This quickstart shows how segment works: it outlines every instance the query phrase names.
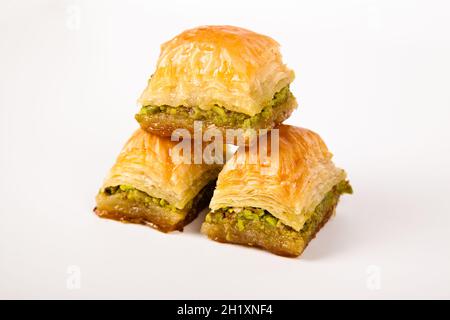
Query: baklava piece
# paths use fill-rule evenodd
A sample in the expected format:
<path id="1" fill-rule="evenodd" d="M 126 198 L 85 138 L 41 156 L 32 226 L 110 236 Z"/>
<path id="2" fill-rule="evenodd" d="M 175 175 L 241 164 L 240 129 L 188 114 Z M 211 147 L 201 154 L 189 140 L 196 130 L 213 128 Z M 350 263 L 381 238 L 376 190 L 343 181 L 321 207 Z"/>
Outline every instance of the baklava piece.
<path id="1" fill-rule="evenodd" d="M 171 150 L 176 143 L 164 138 L 150 134 L 140 129 L 138 129 L 125 145 L 96 198 L 97 205 L 94 211 L 98 216 L 126 222 L 149 225 L 164 232 L 180 230 L 195 218 L 201 210 L 207 207 L 211 198 L 217 176 L 222 166 L 214 164 L 188 164 L 174 162 L 171 155 Z"/>
<path id="2" fill-rule="evenodd" d="M 185 31 L 171 40 L 162 45 L 156 69 L 139 100 L 141 109 L 136 118 L 143 130 L 162 136 L 169 136 L 176 128 L 184 128 L 194 132 L 194 121 L 202 121 L 203 128 L 217 128 L 223 132 L 227 129 L 268 129 L 276 126 L 286 119 L 298 105 L 289 88 L 290 83 L 294 80 L 294 73 L 283 64 L 278 43 L 269 37 L 240 28 L 229 26 L 206 26 Z"/>
<path id="3" fill-rule="evenodd" d="M 309 243 L 332 216 L 341 195 L 345 193 L 352 193 L 352 188 L 347 180 L 345 171 L 336 167 L 332 161 L 332 155 L 320 137 L 315 133 L 306 129 L 283 125 L 279 129 L 279 141 L 278 158 L 268 146 L 269 158 L 264 161 L 250 162 L 249 149 L 244 152 L 237 152 L 220 173 L 210 206 L 211 210 L 207 215 L 202 227 L 202 232 L 212 239 L 218 241 L 258 247 L 280 255 L 294 257 L 300 255 Z"/>

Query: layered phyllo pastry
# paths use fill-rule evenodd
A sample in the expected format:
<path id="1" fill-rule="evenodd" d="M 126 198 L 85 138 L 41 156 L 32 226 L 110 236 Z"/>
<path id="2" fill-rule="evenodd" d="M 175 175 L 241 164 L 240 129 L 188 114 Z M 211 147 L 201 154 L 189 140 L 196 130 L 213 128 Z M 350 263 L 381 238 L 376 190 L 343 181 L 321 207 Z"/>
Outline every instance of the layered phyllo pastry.
<path id="1" fill-rule="evenodd" d="M 152 134 L 139 129 L 131 137 L 122 150 L 96 198 L 96 204 L 95 212 L 98 216 L 121 221 L 148 225 L 165 232 L 180 230 L 195 218 L 201 210 L 207 207 L 211 198 L 217 176 L 222 166 L 215 164 L 189 164 L 173 157 L 174 146 L 178 143 Z"/>
<path id="2" fill-rule="evenodd" d="M 251 161 L 250 150 L 247 146 L 243 152 L 238 152 L 227 162 L 219 175 L 216 188 L 210 204 L 210 210 L 202 226 L 202 232 L 212 239 L 218 241 L 258 247 L 283 256 L 299 256 L 310 242 L 333 214 L 340 197 L 343 193 L 352 193 L 352 188 L 347 180 L 345 171 L 336 167 L 332 161 L 332 155 L 318 134 L 306 129 L 284 125 L 280 125 L 278 150 L 272 150 L 273 143 L 267 143 L 268 156 L 261 159 L 260 152 L 257 153 L 258 161 Z M 268 140 L 274 139 L 273 131 Z"/>
<path id="3" fill-rule="evenodd" d="M 162 136 L 170 136 L 175 129 L 184 128 L 194 132 L 194 121 L 201 121 L 203 128 L 219 128 L 222 132 L 226 129 L 255 129 L 275 127 L 288 117 L 298 104 L 288 87 L 294 78 L 294 72 L 283 63 L 278 43 L 270 37 L 237 27 L 227 26 L 206 26 L 185 31 L 161 46 L 161 51 L 156 68 L 138 102 L 141 108 L 136 118 L 143 130 Z"/>

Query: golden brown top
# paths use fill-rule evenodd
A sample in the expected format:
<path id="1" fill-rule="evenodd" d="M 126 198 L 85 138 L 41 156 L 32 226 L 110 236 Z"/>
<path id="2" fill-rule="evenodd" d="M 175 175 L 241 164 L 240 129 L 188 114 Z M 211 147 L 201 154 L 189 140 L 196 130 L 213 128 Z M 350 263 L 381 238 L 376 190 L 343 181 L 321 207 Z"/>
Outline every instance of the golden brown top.
<path id="1" fill-rule="evenodd" d="M 281 125 L 279 129 L 279 142 L 278 165 L 275 157 L 270 157 L 264 162 L 258 152 L 258 162 L 252 161 L 249 155 L 250 150 L 248 148 L 243 152 L 238 152 L 225 165 L 219 176 L 216 189 L 210 205 L 211 210 L 215 210 L 225 207 L 250 207 L 263 208 L 282 221 L 296 230 L 300 230 L 305 222 L 313 212 L 315 207 L 320 203 L 325 195 L 332 187 L 346 178 L 344 170 L 335 167 L 332 161 L 332 155 L 319 135 L 307 129 L 285 125 Z M 270 153 L 270 141 L 267 145 Z"/>
<path id="2" fill-rule="evenodd" d="M 197 106 L 207 110 L 216 104 L 232 111 L 241 112 L 252 116 L 260 112 L 266 103 L 270 101 L 274 94 L 293 81 L 294 73 L 283 64 L 278 43 L 270 37 L 241 28 L 230 26 L 204 26 L 185 31 L 161 46 L 161 51 L 155 71 L 139 100 L 140 106 L 153 105 L 163 105 L 192 107 Z"/>
<path id="3" fill-rule="evenodd" d="M 220 165 L 194 164 L 182 163 L 173 160 L 172 155 L 176 148 L 174 147 L 179 143 L 166 138 L 162 138 L 139 129 L 138 128 L 123 148 L 103 185 L 103 189 L 109 186 L 128 185 L 146 193 L 151 196 L 164 199 L 181 210 L 207 183 L 216 178 L 218 173 L 222 166 Z"/>

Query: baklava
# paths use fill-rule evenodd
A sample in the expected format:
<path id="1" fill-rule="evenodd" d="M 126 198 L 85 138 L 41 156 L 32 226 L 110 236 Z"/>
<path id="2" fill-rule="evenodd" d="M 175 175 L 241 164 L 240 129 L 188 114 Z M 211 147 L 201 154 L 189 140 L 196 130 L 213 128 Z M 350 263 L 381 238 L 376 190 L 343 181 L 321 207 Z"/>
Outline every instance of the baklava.
<path id="1" fill-rule="evenodd" d="M 249 148 L 245 148 L 244 152 L 238 152 L 227 162 L 219 175 L 216 188 L 210 204 L 210 210 L 202 226 L 202 232 L 212 239 L 218 241 L 259 247 L 279 255 L 295 257 L 300 255 L 308 244 L 334 213 L 340 197 L 343 193 L 352 193 L 352 188 L 347 180 L 345 171 L 336 167 L 332 161 L 332 155 L 319 135 L 309 130 L 292 126 L 280 125 L 278 150 L 272 150 L 272 143 L 267 143 L 268 156 L 262 160 L 259 151 L 257 161 L 250 162 Z M 269 140 L 275 139 L 272 131 L 269 136 Z"/>
<path id="2" fill-rule="evenodd" d="M 201 210 L 207 207 L 211 198 L 217 176 L 222 166 L 218 164 L 191 164 L 187 161 L 183 162 L 179 160 L 174 161 L 173 154 L 174 146 L 178 143 L 168 139 L 157 136 L 138 129 L 128 141 L 122 150 L 96 198 L 97 205 L 95 211 L 98 216 L 126 222 L 149 225 L 164 232 L 180 230 L 195 218 Z"/>
<path id="3" fill-rule="evenodd" d="M 268 129 L 274 127 L 290 116 L 291 112 L 297 107 L 297 103 L 289 88 L 295 74 L 283 63 L 278 43 L 270 37 L 237 27 L 229 26 L 205 26 L 185 31 L 161 46 L 161 51 L 156 68 L 138 102 L 141 108 L 135 117 L 143 130 L 162 136 L 169 136 L 176 128 L 184 128 L 194 132 L 194 121 L 201 121 L 202 128 L 217 128 L 223 132 L 227 129 Z"/>

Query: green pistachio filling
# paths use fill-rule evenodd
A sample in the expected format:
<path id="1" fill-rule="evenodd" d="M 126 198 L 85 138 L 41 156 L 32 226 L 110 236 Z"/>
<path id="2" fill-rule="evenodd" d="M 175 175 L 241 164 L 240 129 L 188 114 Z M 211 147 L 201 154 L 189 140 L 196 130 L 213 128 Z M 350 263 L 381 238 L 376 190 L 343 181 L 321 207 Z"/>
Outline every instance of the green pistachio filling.
<path id="1" fill-rule="evenodd" d="M 137 120 L 153 115 L 163 113 L 182 118 L 187 118 L 200 121 L 208 121 L 220 126 L 224 126 L 232 128 L 236 127 L 251 128 L 261 121 L 270 119 L 273 115 L 275 109 L 285 103 L 292 94 L 288 85 L 274 95 L 273 99 L 265 105 L 261 112 L 253 116 L 250 116 L 242 113 L 231 111 L 217 105 L 212 106 L 210 110 L 204 110 L 198 107 L 191 108 L 183 106 L 174 107 L 165 105 L 161 106 L 153 106 L 151 105 L 142 107 L 140 111 L 136 116 Z"/>
<path id="2" fill-rule="evenodd" d="M 105 193 L 103 194 L 110 196 L 114 195 L 122 198 L 122 199 L 136 202 L 141 203 L 148 206 L 151 205 L 156 205 L 171 211 L 176 212 L 180 212 L 181 210 L 172 205 L 164 199 L 150 196 L 146 193 L 135 188 L 127 185 L 121 185 L 117 186 L 110 186 L 99 192 Z M 184 208 L 190 209 L 192 207 L 193 201 L 192 199 Z"/>
<path id="3" fill-rule="evenodd" d="M 267 211 L 259 208 L 248 207 L 240 208 L 222 208 L 216 211 L 208 213 L 206 220 L 207 223 L 226 223 L 233 224 L 239 231 L 243 231 L 248 227 L 253 229 L 257 226 L 258 229 L 268 230 L 276 228 L 280 231 L 286 234 L 292 234 L 294 237 L 299 235 L 306 240 L 309 240 L 314 234 L 326 215 L 332 207 L 336 205 L 340 196 L 344 193 L 353 193 L 352 189 L 348 181 L 342 181 L 327 193 L 319 205 L 317 205 L 314 211 L 304 225 L 302 229 L 298 232 L 283 223 Z"/>

